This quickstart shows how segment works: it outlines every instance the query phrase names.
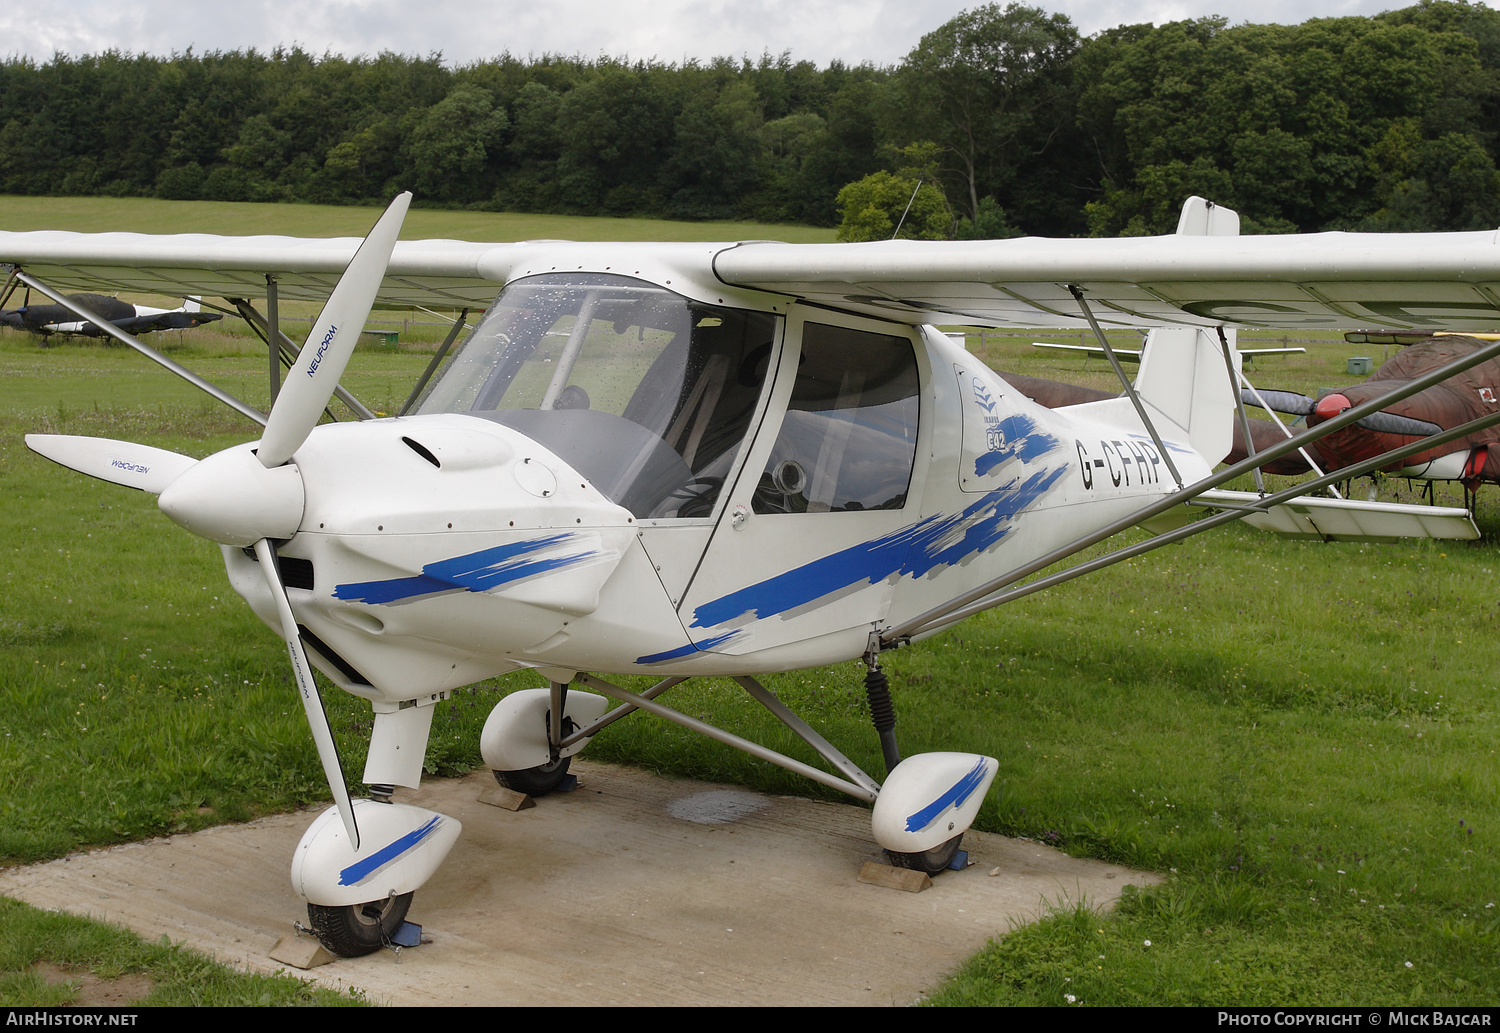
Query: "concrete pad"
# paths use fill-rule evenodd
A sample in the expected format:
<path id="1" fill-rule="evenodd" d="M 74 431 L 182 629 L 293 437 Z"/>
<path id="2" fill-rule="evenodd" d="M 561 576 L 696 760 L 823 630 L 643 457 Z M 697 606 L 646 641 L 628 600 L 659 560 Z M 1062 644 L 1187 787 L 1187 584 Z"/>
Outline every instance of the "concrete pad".
<path id="1" fill-rule="evenodd" d="M 464 834 L 432 880 L 417 893 L 409 916 L 432 942 L 397 954 L 387 951 L 294 974 L 335 986 L 357 986 L 383 1004 L 413 1005 L 906 1005 L 920 998 L 989 940 L 1057 905 L 1111 906 L 1125 884 L 1148 885 L 1158 877 L 1099 862 L 1075 859 L 1037 843 L 972 832 L 963 841 L 973 863 L 966 871 L 942 873 L 924 892 L 910 893 L 859 882 L 862 865 L 882 858 L 871 837 L 867 808 L 756 794 L 740 788 L 664 779 L 636 770 L 574 759 L 578 791 L 543 798 L 535 808 L 514 812 L 480 802 L 494 784 L 487 771 L 400 791 L 397 797 L 459 818 Z M 268 957 L 274 943 L 307 915 L 288 877 L 291 853 L 315 813 L 306 811 L 0 871 L 0 892 L 32 904 L 121 923 L 152 939 L 165 935 L 237 967 L 266 972 L 284 969 Z"/>

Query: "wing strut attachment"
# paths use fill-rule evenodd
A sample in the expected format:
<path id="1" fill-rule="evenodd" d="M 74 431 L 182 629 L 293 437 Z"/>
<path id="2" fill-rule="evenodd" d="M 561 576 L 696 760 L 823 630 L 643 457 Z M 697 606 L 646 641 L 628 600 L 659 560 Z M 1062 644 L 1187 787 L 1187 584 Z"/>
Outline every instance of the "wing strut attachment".
<path id="1" fill-rule="evenodd" d="M 1067 288 L 1074 297 L 1115 372 L 1145 428 L 1151 436 L 1156 448 L 1163 459 L 1179 490 L 1184 489 L 1183 480 L 1168 450 L 1125 373 L 1116 354 L 1108 342 L 1085 299 L 1083 290 L 1075 284 L 1068 284 Z"/>
<path id="2" fill-rule="evenodd" d="M 1352 408 L 1306 432 L 1268 448 L 1114 522 L 1038 558 L 882 633 L 881 644 L 887 649 L 988 608 L 1014 596 L 988 599 L 1012 584 L 1109 537 L 1178 506 L 1255 468 L 1356 422 L 1400 400 L 1427 389 L 1463 371 L 1500 356 L 1499 340 Z M 1267 509 L 1339 480 L 1355 477 L 1444 443 L 1458 439 L 1500 423 L 1499 411 L 1369 460 L 1262 499 L 1249 508 Z M 1238 518 L 1243 514 L 1230 510 L 1141 544 L 1153 548 Z M 1086 564 L 1063 573 L 1073 575 L 1097 568 L 1095 564 Z M 1035 584 L 1055 584 L 1063 575 L 1054 575 Z M 1117 562 L 1114 552 L 1102 559 Z M 1120 550 L 1134 556 L 1136 551 Z"/>

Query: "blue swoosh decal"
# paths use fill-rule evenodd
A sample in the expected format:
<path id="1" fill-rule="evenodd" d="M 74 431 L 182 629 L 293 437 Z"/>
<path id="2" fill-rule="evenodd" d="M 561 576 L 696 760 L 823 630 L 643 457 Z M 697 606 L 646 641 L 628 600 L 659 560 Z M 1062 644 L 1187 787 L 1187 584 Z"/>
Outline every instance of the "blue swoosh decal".
<path id="1" fill-rule="evenodd" d="M 1013 457 L 1013 453 L 1003 450 L 997 450 L 984 453 L 975 459 L 975 476 L 986 476 L 995 468 Z"/>
<path id="2" fill-rule="evenodd" d="M 695 607 L 691 627 L 710 627 L 746 616 L 761 619 L 785 612 L 861 582 L 873 584 L 893 576 L 922 577 L 941 567 L 958 564 L 997 544 L 1014 529 L 1013 518 L 1040 499 L 1069 468 L 1065 465 L 1057 469 L 1037 472 L 1013 489 L 991 491 L 957 515 L 928 517 L 880 538 L 845 549 Z"/>
<path id="3" fill-rule="evenodd" d="M 1059 440 L 1051 435 L 1044 433 L 1035 433 L 1036 421 L 1031 415 L 1015 414 L 1001 420 L 999 425 L 1006 435 L 1007 440 L 1018 442 L 1015 454 L 1024 461 L 1029 462 L 1046 454 L 1059 446 Z"/>
<path id="4" fill-rule="evenodd" d="M 951 807 L 960 807 L 983 781 L 985 770 L 984 758 L 977 760 L 977 764 L 956 783 L 926 807 L 909 816 L 906 821 L 905 830 L 909 832 L 915 832 L 927 827 L 937 816 Z"/>
<path id="5" fill-rule="evenodd" d="M 985 476 L 996 467 L 1013 458 L 1018 458 L 1026 462 L 1030 462 L 1050 452 L 1059 446 L 1059 440 L 1051 435 L 1036 432 L 1036 420 L 1027 414 L 1013 414 L 998 421 L 997 426 L 1007 443 L 1006 447 L 989 451 L 975 458 L 975 476 Z"/>
<path id="6" fill-rule="evenodd" d="M 533 553 L 558 545 L 574 536 L 571 531 L 500 546 L 427 564 L 418 576 L 339 585 L 332 594 L 337 599 L 381 604 L 458 589 L 481 593 L 498 586 L 572 565 L 596 553 L 591 551 L 544 559 L 528 558 Z"/>
<path id="7" fill-rule="evenodd" d="M 698 642 L 691 642 L 684 646 L 653 654 L 638 657 L 635 662 L 639 664 L 653 664 L 666 662 L 682 658 L 703 650 L 710 650 L 742 633 L 742 629 L 735 629 L 725 633 L 709 637 Z"/>
<path id="8" fill-rule="evenodd" d="M 434 833 L 443 822 L 442 815 L 435 815 L 427 823 L 399 838 L 390 844 L 342 870 L 338 885 L 355 885 L 418 846 Z"/>

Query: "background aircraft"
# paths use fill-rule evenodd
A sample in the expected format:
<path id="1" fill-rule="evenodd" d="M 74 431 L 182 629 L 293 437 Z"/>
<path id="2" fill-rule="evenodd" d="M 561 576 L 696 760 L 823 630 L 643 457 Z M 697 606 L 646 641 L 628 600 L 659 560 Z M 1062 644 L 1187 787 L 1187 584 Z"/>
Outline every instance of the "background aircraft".
<path id="1" fill-rule="evenodd" d="M 129 303 L 113 297 L 90 293 L 68 294 L 69 300 L 126 332 L 135 335 L 158 331 L 191 328 L 222 319 L 222 314 L 202 311 L 198 301 L 189 297 L 181 308 L 167 310 Z M 109 336 L 96 322 L 80 320 L 75 311 L 60 304 L 27 304 L 12 310 L 0 311 L 0 324 L 44 336 L 55 334 L 100 337 Z"/>
<path id="2" fill-rule="evenodd" d="M 1319 440 L 1312 446 L 1316 460 L 1327 469 L 1336 469 L 1372 458 L 1392 449 L 1500 410 L 1500 362 L 1491 361 L 1476 365 L 1440 384 L 1389 405 L 1380 412 Z M 1406 347 L 1385 363 L 1365 382 L 1336 389 L 1315 400 L 1293 392 L 1260 391 L 1263 400 L 1279 412 L 1306 417 L 1308 428 L 1317 426 L 1347 410 L 1463 356 L 1471 355 L 1488 344 L 1480 337 L 1441 333 Z M 1500 483 L 1500 433 L 1490 428 L 1427 450 L 1382 470 L 1389 475 L 1431 481 L 1460 481 L 1471 494 L 1484 481 Z M 1246 404 L 1260 404 L 1247 393 Z"/>

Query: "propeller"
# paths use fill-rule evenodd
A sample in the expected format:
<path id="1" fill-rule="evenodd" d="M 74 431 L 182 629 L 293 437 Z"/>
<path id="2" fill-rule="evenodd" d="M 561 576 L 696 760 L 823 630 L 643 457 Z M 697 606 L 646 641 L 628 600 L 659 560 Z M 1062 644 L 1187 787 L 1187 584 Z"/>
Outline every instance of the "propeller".
<path id="1" fill-rule="evenodd" d="M 67 467 L 92 476 L 159 494 L 158 507 L 171 519 L 198 535 L 229 546 L 252 546 L 276 607 L 281 630 L 319 757 L 353 848 L 359 849 L 359 835 L 338 752 L 279 570 L 273 540 L 292 538 L 301 522 L 305 500 L 304 484 L 296 466 L 289 461 L 311 432 L 338 385 L 377 294 L 412 197 L 405 192 L 397 197 L 366 237 L 334 289 L 274 404 L 259 442 L 227 449 L 200 461 L 170 451 L 106 439 L 56 435 L 27 435 L 26 442 L 33 450 Z"/>
<path id="2" fill-rule="evenodd" d="M 1299 416 L 1317 416 L 1321 420 L 1330 419 L 1352 407 L 1353 403 L 1341 393 L 1333 393 L 1315 401 L 1307 396 L 1293 392 L 1268 390 L 1259 392 L 1260 400 L 1250 391 L 1241 392 L 1245 404 L 1260 407 L 1262 398 L 1266 406 L 1277 412 Z M 1440 433 L 1444 429 L 1436 424 L 1403 416 L 1389 412 L 1376 412 L 1356 422 L 1355 426 L 1382 433 L 1419 437 Z"/>
<path id="3" fill-rule="evenodd" d="M 61 465 L 97 478 L 159 495 L 173 481 L 198 462 L 193 458 L 159 448 L 111 439 L 79 436 L 30 434 L 24 439 L 32 450 Z"/>

